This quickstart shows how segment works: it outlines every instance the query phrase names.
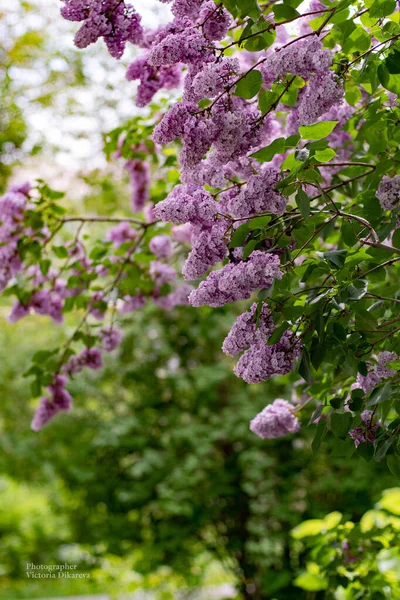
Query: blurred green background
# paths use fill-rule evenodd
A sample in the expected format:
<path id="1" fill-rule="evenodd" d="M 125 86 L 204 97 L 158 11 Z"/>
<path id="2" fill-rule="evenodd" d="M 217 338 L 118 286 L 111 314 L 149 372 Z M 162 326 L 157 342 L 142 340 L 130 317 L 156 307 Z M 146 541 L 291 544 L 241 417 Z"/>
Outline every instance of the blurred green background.
<path id="1" fill-rule="evenodd" d="M 49 320 L 30 317 L 14 325 L 7 324 L 8 305 L 2 299 L 0 345 L 0 600 L 16 600 L 102 593 L 114 598 L 193 598 L 315 599 L 398 598 L 398 558 L 367 565 L 364 580 L 374 576 L 374 585 L 361 584 L 361 592 L 345 592 L 351 578 L 336 571 L 328 583 L 312 565 L 324 563 L 324 543 L 336 549 L 340 541 L 325 538 L 312 564 L 304 538 L 289 533 L 306 519 L 319 519 L 336 510 L 355 523 L 380 500 L 383 489 L 396 487 L 396 479 L 375 463 L 351 462 L 333 455 L 328 444 L 314 456 L 311 450 L 312 431 L 278 441 L 262 441 L 248 430 L 249 420 L 276 396 L 290 399 L 293 380 L 286 378 L 265 385 L 249 386 L 232 374 L 232 366 L 219 348 L 240 307 L 236 306 L 217 310 L 180 308 L 168 314 L 151 306 L 126 321 L 126 335 L 120 350 L 108 358 L 103 372 L 79 375 L 69 387 L 74 398 L 74 412 L 59 418 L 37 435 L 29 430 L 34 408 L 29 402 L 29 381 L 22 376 L 34 351 L 55 346 L 71 328 L 69 322 L 57 329 Z M 41 176 L 58 189 L 67 190 L 70 203 L 107 214 L 128 203 L 128 188 L 120 167 L 107 163 L 101 153 L 101 134 L 138 112 L 133 103 L 134 88 L 123 79 L 129 55 L 117 66 L 98 45 L 83 54 L 73 48 L 71 24 L 58 18 L 58 1 L 45 0 L 11 3 L 0 0 L 0 32 L 5 42 L 0 51 L 0 101 L 2 112 L 0 135 L 0 188 L 4 190 L 9 180 Z M 80 573 L 90 573 L 90 579 L 29 579 L 25 563 L 54 564 L 65 562 L 78 565 Z M 136 4 L 149 21 L 165 19 L 167 8 L 159 3 L 142 0 Z M 380 515 L 381 547 L 392 546 L 399 519 L 387 522 Z M 324 527 L 312 531 L 312 536 L 324 536 Z"/>

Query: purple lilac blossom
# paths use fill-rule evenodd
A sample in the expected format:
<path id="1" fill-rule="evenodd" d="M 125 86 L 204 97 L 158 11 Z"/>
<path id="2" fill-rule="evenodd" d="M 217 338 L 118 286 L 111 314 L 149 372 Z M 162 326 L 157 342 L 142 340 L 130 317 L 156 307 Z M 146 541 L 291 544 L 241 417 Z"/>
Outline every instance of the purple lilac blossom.
<path id="1" fill-rule="evenodd" d="M 288 402 L 282 399 L 276 399 L 273 403 L 265 407 L 250 423 L 250 430 L 263 439 L 272 439 L 279 438 L 291 433 L 296 433 L 300 428 L 300 423 L 294 412 L 295 408 Z"/>
<path id="2" fill-rule="evenodd" d="M 157 286 L 162 286 L 171 283 L 176 279 L 177 275 L 176 271 L 170 266 L 165 264 L 158 261 L 152 261 L 150 264 L 150 268 L 149 270 L 151 279 L 155 282 Z"/>
<path id="3" fill-rule="evenodd" d="M 284 375 L 288 373 L 292 370 L 294 361 L 300 354 L 300 344 L 297 338 L 290 332 L 286 332 L 277 344 L 267 346 L 263 341 L 258 342 L 244 352 L 234 369 L 234 373 L 248 383 L 253 384 L 269 380 L 273 375 Z"/>
<path id="4" fill-rule="evenodd" d="M 166 199 L 158 203 L 155 208 L 155 214 L 158 219 L 162 221 L 172 222 L 176 224 L 189 222 L 196 225 L 207 225 L 213 223 L 215 217 L 218 211 L 218 205 L 213 199 L 210 194 L 201 188 L 194 186 L 189 186 L 181 184 L 176 186 Z"/>
<path id="5" fill-rule="evenodd" d="M 141 18 L 131 5 L 119 0 L 61 0 L 65 3 L 61 10 L 61 14 L 65 19 L 73 21 L 83 21 L 82 25 L 75 35 L 74 41 L 77 48 L 84 48 L 95 42 L 102 36 L 111 55 L 116 58 L 120 58 L 124 51 L 126 42 L 129 41 L 134 44 L 140 43 L 143 34 L 143 30 L 140 22 Z"/>
<path id="6" fill-rule="evenodd" d="M 388 379 L 394 376 L 396 372 L 392 369 L 385 367 L 387 363 L 398 360 L 399 358 L 396 353 L 392 352 L 384 351 L 377 354 L 376 359 L 376 364 L 368 363 L 369 371 L 366 376 L 359 374 L 357 376 L 357 384 L 367 395 L 371 392 L 381 380 Z"/>
<path id="7" fill-rule="evenodd" d="M 138 107 L 143 107 L 149 104 L 157 92 L 161 89 L 173 89 L 179 86 L 181 81 L 181 75 L 182 71 L 179 65 L 165 66 L 157 68 L 148 64 L 147 56 L 139 56 L 131 63 L 127 70 L 126 77 L 128 81 L 140 80 L 135 101 Z"/>
<path id="8" fill-rule="evenodd" d="M 114 247 L 118 248 L 123 244 L 128 242 L 132 242 L 138 238 L 138 232 L 130 226 L 129 222 L 123 221 L 112 228 L 107 232 L 106 239 L 113 242 Z"/>
<path id="9" fill-rule="evenodd" d="M 344 89 L 337 81 L 332 72 L 328 71 L 323 73 L 318 73 L 310 78 L 309 85 L 300 92 L 297 107 L 298 120 L 300 125 L 309 125 L 314 123 L 333 106 L 338 105 L 342 102 L 344 95 Z"/>
<path id="10" fill-rule="evenodd" d="M 231 215 L 236 218 L 240 218 L 262 212 L 269 212 L 280 215 L 284 213 L 287 202 L 287 198 L 275 190 L 275 186 L 280 180 L 280 172 L 276 169 L 270 168 L 266 168 L 263 173 L 249 177 L 246 185 L 242 187 L 239 193 L 231 199 L 228 205 L 228 210 Z"/>
<path id="11" fill-rule="evenodd" d="M 256 322 L 256 315 L 257 303 L 253 303 L 249 311 L 240 314 L 224 341 L 222 347 L 223 352 L 229 356 L 234 356 L 239 353 L 258 342 L 267 342 L 267 341 L 275 329 L 273 320 L 270 312 L 267 306 L 263 305 L 259 315 L 258 324 Z"/>
<path id="12" fill-rule="evenodd" d="M 377 196 L 383 210 L 392 210 L 400 205 L 400 175 L 396 176 L 392 178 L 386 175 L 382 179 L 379 185 L 377 192 Z"/>
<path id="13" fill-rule="evenodd" d="M 189 300 L 192 306 L 197 307 L 207 305 L 214 307 L 218 307 L 230 302 L 249 298 L 254 291 L 258 289 L 262 289 L 270 287 L 275 279 L 282 279 L 282 274 L 279 267 L 280 260 L 278 256 L 271 254 L 265 254 L 260 251 L 254 251 L 247 261 L 241 261 L 236 264 L 230 263 L 219 270 L 211 272 L 205 280 L 201 282 L 198 288 L 190 295 Z"/>
<path id="14" fill-rule="evenodd" d="M 149 244 L 149 247 L 152 253 L 156 255 L 157 258 L 162 259 L 167 259 L 171 257 L 173 253 L 173 246 L 169 235 L 159 235 L 152 238 Z"/>
<path id="15" fill-rule="evenodd" d="M 123 332 L 118 328 L 114 326 L 104 327 L 99 331 L 99 337 L 101 341 L 101 345 L 104 351 L 111 352 L 119 346 L 122 340 L 123 336 Z"/>
<path id="16" fill-rule="evenodd" d="M 150 169 L 147 162 L 136 159 L 125 162 L 125 168 L 130 175 L 131 195 L 131 207 L 134 212 L 138 212 L 142 210 L 144 206 L 149 199 L 150 175 Z"/>
<path id="17" fill-rule="evenodd" d="M 190 280 L 198 279 L 202 275 L 212 266 L 224 259 L 228 253 L 226 240 L 224 240 L 224 236 L 229 224 L 225 220 L 221 220 L 209 227 L 198 227 L 194 229 L 192 236 L 192 248 L 184 265 L 182 271 L 185 279 Z"/>
<path id="18" fill-rule="evenodd" d="M 362 443 L 367 442 L 374 443 L 376 436 L 376 432 L 382 425 L 381 421 L 377 420 L 375 424 L 373 424 L 373 419 L 374 413 L 370 410 L 366 410 L 361 413 L 361 417 L 363 424 L 349 431 L 349 435 L 354 441 L 356 448 Z"/>

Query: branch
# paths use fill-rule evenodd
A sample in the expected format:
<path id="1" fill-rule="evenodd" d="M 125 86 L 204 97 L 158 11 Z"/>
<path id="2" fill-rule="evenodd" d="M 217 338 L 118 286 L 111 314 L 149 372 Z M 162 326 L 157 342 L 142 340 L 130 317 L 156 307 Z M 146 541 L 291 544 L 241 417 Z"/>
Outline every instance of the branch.
<path id="1" fill-rule="evenodd" d="M 129 222 L 137 224 L 143 227 L 147 227 L 150 225 L 154 224 L 154 222 L 148 223 L 135 218 L 127 217 L 107 217 L 103 216 L 83 217 L 67 217 L 60 219 L 60 223 L 75 222 L 80 222 L 84 223 L 99 222 L 109 223 L 116 222 Z"/>

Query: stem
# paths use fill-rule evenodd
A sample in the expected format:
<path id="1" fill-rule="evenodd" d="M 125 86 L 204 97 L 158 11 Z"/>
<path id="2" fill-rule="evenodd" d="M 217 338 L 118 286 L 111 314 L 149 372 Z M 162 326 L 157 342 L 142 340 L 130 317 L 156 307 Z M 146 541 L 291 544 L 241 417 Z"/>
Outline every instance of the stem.
<path id="1" fill-rule="evenodd" d="M 396 258 L 394 258 L 387 261 L 376 266 L 361 274 L 357 279 L 360 279 L 380 268 L 387 266 L 389 266 L 394 263 L 400 261 L 400 257 Z"/>
<path id="2" fill-rule="evenodd" d="M 107 217 L 103 216 L 83 217 L 77 217 L 66 217 L 60 220 L 61 223 L 74 222 L 90 223 L 93 222 L 105 222 L 103 223 L 112 222 L 129 222 L 137 224 L 143 227 L 148 227 L 156 222 L 147 223 L 138 219 L 129 217 Z"/>
<path id="3" fill-rule="evenodd" d="M 375 299 L 383 301 L 388 301 L 396 303 L 400 303 L 400 299 L 387 297 L 382 296 L 370 293 L 364 295 L 365 298 Z"/>
<path id="4" fill-rule="evenodd" d="M 380 43 L 371 48 L 360 55 L 355 59 L 349 63 L 348 64 L 344 71 L 345 72 L 347 72 L 351 65 L 352 65 L 358 61 L 366 55 L 372 52 L 381 46 L 387 43 L 400 37 L 400 34 L 397 34 Z"/>

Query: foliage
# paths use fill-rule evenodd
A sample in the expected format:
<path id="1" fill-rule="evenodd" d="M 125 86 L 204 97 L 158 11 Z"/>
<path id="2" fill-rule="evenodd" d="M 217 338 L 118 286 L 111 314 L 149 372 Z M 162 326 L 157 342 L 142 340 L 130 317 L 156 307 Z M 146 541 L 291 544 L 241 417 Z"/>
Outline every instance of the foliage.
<path id="1" fill-rule="evenodd" d="M 326 590 L 325 598 L 334 598 L 338 600 L 350 600 L 361 597 L 366 598 L 391 598 L 395 599 L 400 597 L 400 565 L 399 542 L 400 529 L 399 510 L 400 488 L 386 489 L 376 509 L 367 511 L 358 524 L 344 519 L 342 513 L 331 513 L 323 519 L 304 521 L 292 531 L 292 536 L 301 542 L 300 546 L 306 547 L 308 559 L 307 570 L 298 576 L 294 584 L 304 590 L 313 591 Z"/>

